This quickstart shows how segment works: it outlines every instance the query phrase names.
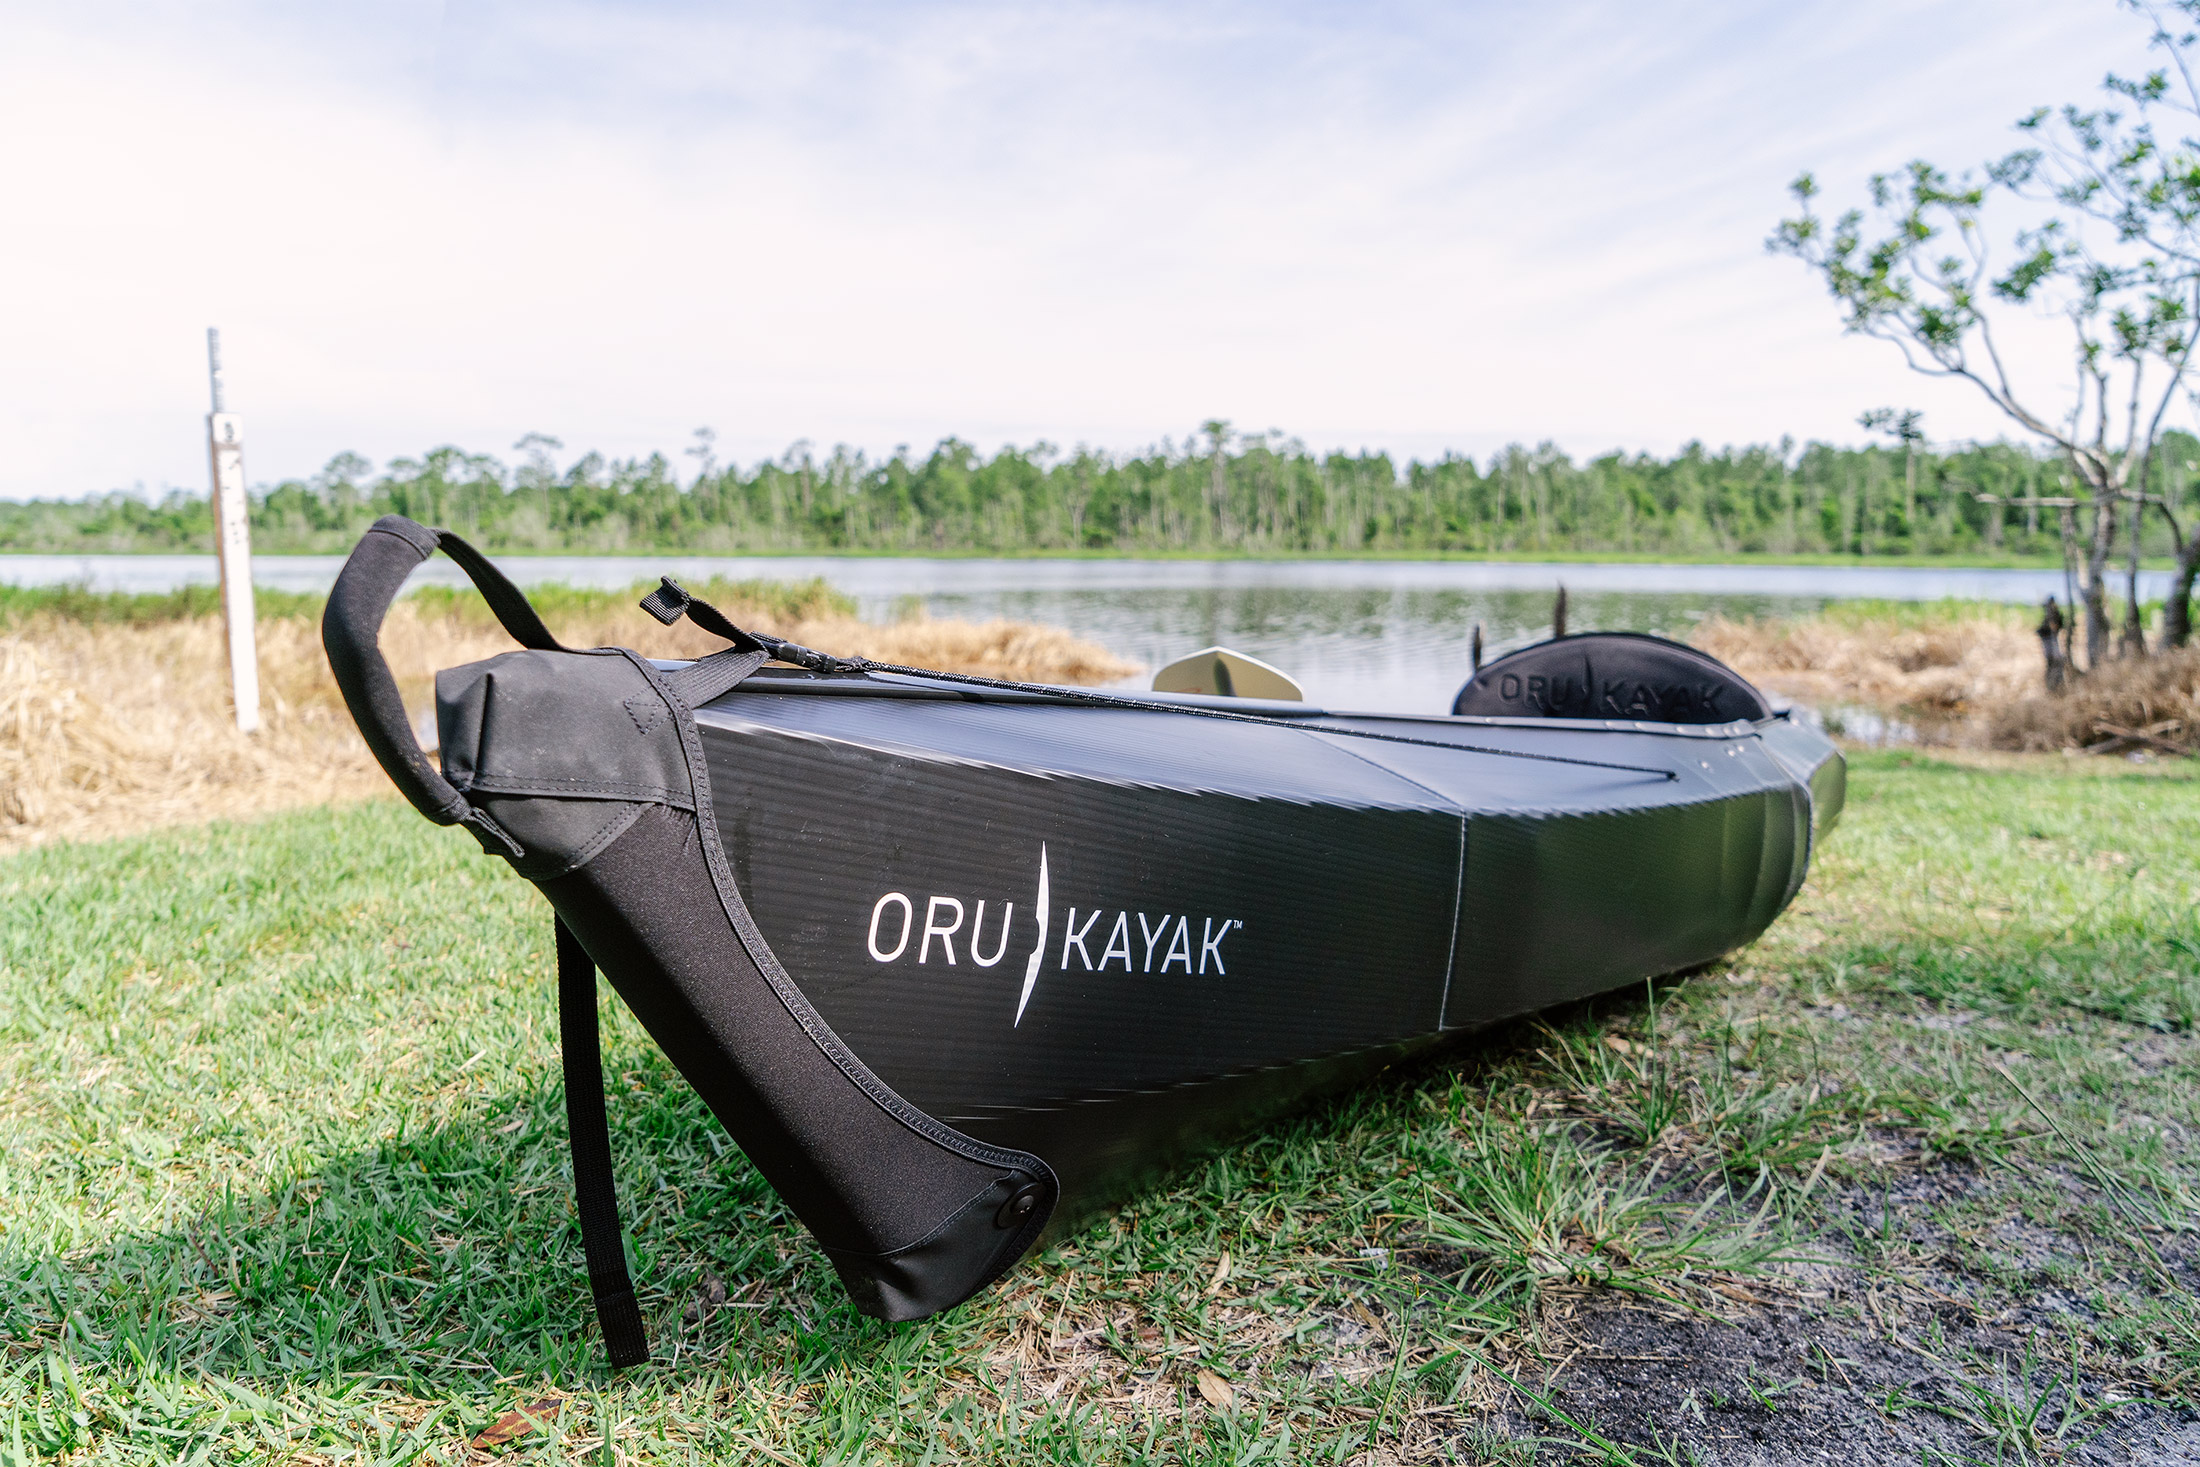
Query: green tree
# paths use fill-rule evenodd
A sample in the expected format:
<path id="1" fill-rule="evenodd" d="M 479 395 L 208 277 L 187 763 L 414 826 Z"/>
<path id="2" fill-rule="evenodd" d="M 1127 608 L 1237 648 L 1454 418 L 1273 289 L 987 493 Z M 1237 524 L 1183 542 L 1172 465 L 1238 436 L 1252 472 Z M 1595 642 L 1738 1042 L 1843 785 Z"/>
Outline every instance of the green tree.
<path id="1" fill-rule="evenodd" d="M 1858 417 L 1858 425 L 1869 431 L 1887 434 L 1895 439 L 1903 448 L 1905 490 L 1903 527 L 1905 536 L 1914 540 L 1917 514 L 1917 475 L 1918 449 L 1923 444 L 1922 413 L 1917 410 L 1883 407 L 1866 411 Z"/>
<path id="2" fill-rule="evenodd" d="M 2064 458 L 2080 492 L 2054 501 L 2084 608 L 2088 665 L 2098 665 L 2110 652 L 2106 567 L 2121 526 L 2131 551 L 2133 616 L 2125 640 L 2135 648 L 2137 559 L 2158 442 L 2171 406 L 2186 396 L 2200 268 L 2193 229 L 2200 188 L 2187 143 L 2176 165 L 2161 150 L 2147 112 L 2172 96 L 2166 74 L 2156 73 L 2136 84 L 2109 78 L 2110 92 L 2141 104 L 2136 117 L 2112 110 L 2042 110 L 2019 122 L 2028 144 L 1976 172 L 1956 176 L 1925 160 L 1869 180 L 1869 208 L 1852 208 L 1829 222 L 1816 213 L 1817 182 L 1806 172 L 1791 187 L 1798 213 L 1779 224 L 1767 247 L 1802 260 L 1824 281 L 1849 331 L 1891 342 L 1914 371 L 1969 382 L 2010 420 Z M 2045 309 L 2062 315 L 2071 330 L 2073 376 L 2059 395 L 2039 381 L 2016 382 L 2001 348 L 2000 330 L 2012 317 Z M 2151 44 L 2168 47 L 2181 70 L 2192 36 L 2172 37 L 2153 6 L 2133 4 L 2151 27 Z M 2179 13 L 2200 16 L 2200 0 L 2179 0 Z M 2186 623 L 2181 605 L 2170 631 L 2181 640 Z M 2200 105 L 2187 77 L 2185 100 Z"/>
<path id="3" fill-rule="evenodd" d="M 2018 186 L 2077 212 L 2160 266 L 2159 290 L 2172 293 L 2181 285 L 2195 312 L 2200 312 L 2200 128 L 2200 92 L 2191 63 L 2200 28 L 2200 0 L 2123 0 L 2149 27 L 2148 45 L 2164 63 L 2133 78 L 2111 74 L 2103 85 L 2116 105 L 2089 110 L 2076 107 L 2037 111 L 2021 125 L 2037 139 L 2034 147 L 2018 157 Z M 2182 646 L 2191 637 L 2193 584 L 2200 571 L 2200 516 L 2194 516 L 2189 536 L 2178 515 L 2180 496 L 2170 485 L 2189 482 L 2194 467 L 2180 455 L 2156 455 L 2147 468 L 2166 468 L 2166 474 L 2142 474 L 2130 498 L 2133 597 L 2136 606 L 2137 532 L 2148 506 L 2158 508 L 2173 537 L 2178 567 L 2165 611 L 2164 640 Z M 2193 381 L 2180 371 L 2177 389 L 2192 403 Z"/>

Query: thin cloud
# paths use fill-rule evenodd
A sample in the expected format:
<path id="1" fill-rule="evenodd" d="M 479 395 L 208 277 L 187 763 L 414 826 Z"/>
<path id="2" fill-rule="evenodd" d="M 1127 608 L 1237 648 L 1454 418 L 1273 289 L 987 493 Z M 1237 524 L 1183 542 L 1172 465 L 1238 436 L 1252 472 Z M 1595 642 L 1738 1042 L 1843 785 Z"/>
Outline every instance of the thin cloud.
<path id="1" fill-rule="evenodd" d="M 1 184 L 36 224 L 0 239 L 0 299 L 14 347 L 0 363 L 0 417 L 13 447 L 0 494 L 47 494 L 201 480 L 202 329 L 222 324 L 257 480 L 309 472 L 341 448 L 384 458 L 446 440 L 498 452 L 531 428 L 620 455 L 678 448 L 705 422 L 744 460 L 804 439 L 884 450 L 946 436 L 1136 448 L 1216 414 L 1330 445 L 1427 453 L 1549 438 L 1577 451 L 1855 434 L 1855 411 L 1885 400 L 1925 405 L 1936 437 L 1999 433 L 1989 409 L 1907 375 L 1883 348 L 1848 339 L 1801 268 L 1761 253 L 1788 176 L 1809 165 L 1838 188 L 1920 152 L 1959 162 L 2007 147 L 2009 118 L 2037 102 L 2086 97 L 2107 68 L 2140 66 L 2140 29 L 2106 4 L 1819 4 L 1745 14 L 1687 6 L 837 5 L 803 11 L 588 5 L 122 10 L 53 6 L 18 21 L 0 69 Z"/>

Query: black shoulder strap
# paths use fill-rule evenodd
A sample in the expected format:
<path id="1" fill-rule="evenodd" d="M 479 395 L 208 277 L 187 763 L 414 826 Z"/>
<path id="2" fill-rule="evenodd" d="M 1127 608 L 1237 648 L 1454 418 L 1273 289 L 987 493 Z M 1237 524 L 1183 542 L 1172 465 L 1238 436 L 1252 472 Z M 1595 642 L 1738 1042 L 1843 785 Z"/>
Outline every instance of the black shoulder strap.
<path id="1" fill-rule="evenodd" d="M 591 1288 L 609 1358 L 615 1370 L 646 1363 L 650 1357 L 646 1333 L 626 1264 L 612 1167 L 599 1039 L 594 963 L 561 919 L 556 922 L 561 1044 L 576 1202 Z"/>

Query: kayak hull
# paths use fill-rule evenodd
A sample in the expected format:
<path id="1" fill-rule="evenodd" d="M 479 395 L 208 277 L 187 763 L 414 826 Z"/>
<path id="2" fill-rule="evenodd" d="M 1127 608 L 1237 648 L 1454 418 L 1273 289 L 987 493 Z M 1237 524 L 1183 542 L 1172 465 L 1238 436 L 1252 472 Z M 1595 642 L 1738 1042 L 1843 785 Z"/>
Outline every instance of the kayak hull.
<path id="1" fill-rule="evenodd" d="M 762 674 L 697 712 L 720 838 L 761 929 L 811 1003 L 863 1062 L 912 1104 L 970 1136 L 1045 1157 L 1062 1183 L 1056 1231 L 1127 1195 L 1186 1156 L 1455 1035 L 1709 961 L 1755 938 L 1789 902 L 1808 867 L 1814 816 L 1838 813 L 1841 761 L 1821 734 L 1783 718 L 1710 727 L 1589 721 L 1373 717 L 1291 707 L 1291 717 L 1252 722 L 1195 716 L 1244 704 L 1185 698 L 1186 713 L 1104 707 L 880 681 Z"/>

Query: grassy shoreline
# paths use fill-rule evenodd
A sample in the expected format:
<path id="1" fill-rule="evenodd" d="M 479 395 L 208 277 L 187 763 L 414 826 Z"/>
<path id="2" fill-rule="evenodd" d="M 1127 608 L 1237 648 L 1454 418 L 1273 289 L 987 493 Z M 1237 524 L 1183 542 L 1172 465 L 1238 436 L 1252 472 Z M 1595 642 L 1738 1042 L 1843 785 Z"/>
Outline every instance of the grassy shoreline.
<path id="1" fill-rule="evenodd" d="M 1133 552 L 1034 548 L 1007 554 L 980 549 L 845 549 L 825 547 L 698 552 L 674 546 L 640 549 L 533 548 L 486 545 L 484 552 L 500 558 L 593 558 L 643 561 L 700 554 L 715 559 L 791 559 L 795 558 L 967 560 L 997 560 L 1369 562 L 1564 565 L 1620 564 L 1700 566 L 1726 565 L 1883 568 L 2062 570 L 2062 562 L 2054 556 L 1921 555 L 1865 556 L 1822 553 L 1722 552 L 1715 557 L 1616 551 L 1547 552 L 1311 551 L 1153 550 Z M 10 557 L 64 559 L 88 556 L 140 556 L 213 555 L 211 547 L 201 551 L 168 549 L 0 550 L 0 566 Z M 2142 560 L 2143 571 L 2168 572 L 2176 567 L 2171 557 L 2149 555 Z M 343 550 L 269 552 L 270 557 L 320 558 L 345 554 Z"/>
<path id="2" fill-rule="evenodd" d="M 0 583 L 0 632 L 42 617 L 68 623 L 139 626 L 222 615 L 218 587 L 197 584 L 165 592 L 96 592 L 77 584 L 22 586 Z M 780 617 L 826 614 L 854 617 L 857 603 L 820 576 L 801 581 L 692 579 L 691 589 L 708 599 L 746 607 L 761 607 Z M 1943 597 L 1923 601 L 1858 597 L 1829 602 L 1820 616 L 1839 620 L 1892 619 L 1908 622 L 1957 617 L 2003 618 L 2029 622 L 2037 610 L 2025 603 Z M 527 586 L 528 598 L 550 613 L 606 618 L 627 613 L 658 581 L 643 576 L 624 588 L 601 589 L 551 581 Z M 486 623 L 485 604 L 473 588 L 426 585 L 408 590 L 398 599 L 429 615 L 455 614 Z M 324 594 L 257 589 L 255 593 L 255 620 L 318 619 L 327 600 Z M 2151 624 L 2159 620 L 2161 602 L 2145 602 L 2142 607 Z"/>
<path id="3" fill-rule="evenodd" d="M 2200 781 L 2191 769 L 2035 758 L 1989 770 L 1914 754 L 1859 755 L 1849 811 L 1794 907 L 1760 942 L 1687 979 L 1504 1027 L 1248 1140 L 1019 1268 L 1002 1286 L 940 1319 L 890 1329 L 852 1313 L 819 1255 L 615 1002 L 605 1003 L 615 1149 L 659 1364 L 613 1379 L 597 1356 L 566 1188 L 546 917 L 525 884 L 393 801 L 0 856 L 0 1428 L 41 1461 L 152 1462 L 185 1457 L 471 1463 L 471 1437 L 517 1404 L 551 1402 L 515 1454 L 554 1461 L 613 1442 L 624 1460 L 1151 1462 L 1298 1460 L 1747 1461 L 1845 1440 L 1956 1458 L 2086 1461 L 2194 1441 L 2200 1418 L 2196 1133 L 2200 1126 Z"/>

